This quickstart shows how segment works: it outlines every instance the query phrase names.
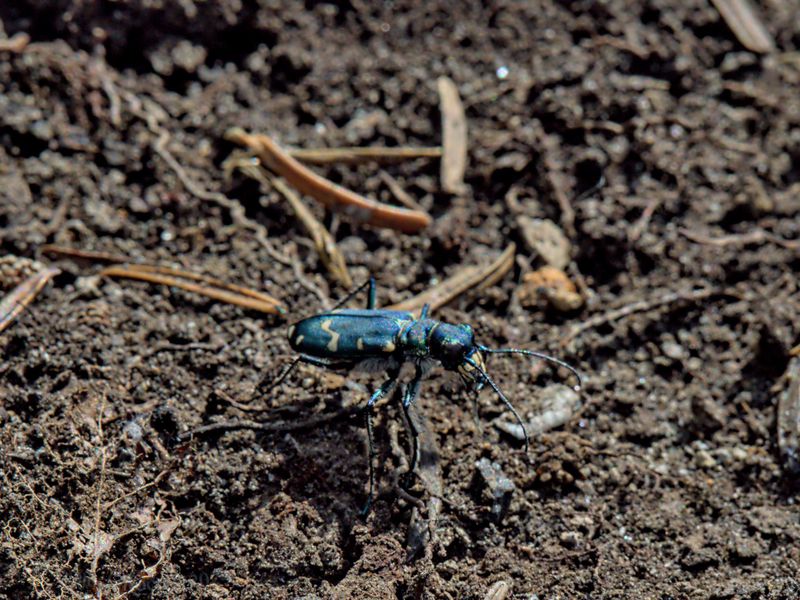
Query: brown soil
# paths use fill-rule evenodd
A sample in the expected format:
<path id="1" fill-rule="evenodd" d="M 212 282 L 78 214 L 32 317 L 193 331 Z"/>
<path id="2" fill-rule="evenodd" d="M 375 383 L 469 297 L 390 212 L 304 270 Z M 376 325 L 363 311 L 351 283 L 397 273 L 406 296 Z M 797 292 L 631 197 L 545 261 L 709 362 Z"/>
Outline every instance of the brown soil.
<path id="1" fill-rule="evenodd" d="M 492 585 L 499 598 L 641 598 L 800 598 L 800 508 L 776 442 L 776 405 L 792 347 L 800 342 L 797 272 L 800 198 L 800 25 L 793 2 L 765 2 L 759 10 L 780 51 L 764 57 L 745 51 L 707 0 L 507 2 L 493 8 L 437 2 L 274 3 L 262 0 L 111 2 L 21 0 L 0 5 L 5 33 L 29 33 L 32 44 L 0 55 L 0 253 L 55 263 L 63 272 L 0 338 L 0 515 L 0 594 L 8 598 L 484 598 Z M 222 418 L 296 424 L 364 401 L 380 374 L 341 375 L 304 367 L 279 391 L 253 401 L 266 411 L 247 414 L 228 401 L 247 402 L 260 378 L 277 374 L 289 355 L 284 322 L 175 289 L 96 277 L 98 266 L 41 256 L 44 243 L 125 254 L 138 261 L 172 263 L 268 292 L 286 301 L 292 319 L 312 314 L 346 294 L 332 282 L 283 198 L 237 176 L 226 181 L 221 164 L 233 148 L 222 136 L 232 126 L 271 133 L 285 145 L 308 147 L 352 145 L 439 145 L 441 132 L 436 79 L 444 74 L 455 81 L 465 105 L 470 134 L 466 192 L 456 197 L 441 192 L 438 161 L 420 160 L 385 167 L 436 219 L 420 236 L 370 229 L 313 209 L 335 233 L 356 282 L 376 274 L 381 305 L 404 300 L 467 265 L 494 258 L 512 239 L 520 248 L 514 270 L 491 289 L 465 295 L 435 315 L 445 321 L 472 323 L 484 344 L 535 347 L 573 362 L 586 376 L 582 410 L 563 426 L 534 438 L 529 453 L 492 423 L 504 408 L 487 390 L 480 395 L 480 429 L 472 418 L 469 394 L 439 370 L 426 379 L 419 407 L 441 456 L 410 489 L 420 508 L 393 485 L 405 466 L 406 433 L 394 401 L 375 415 L 379 496 L 366 520 L 358 515 L 366 493 L 365 434 L 358 413 L 291 430 L 231 431 L 178 444 L 175 435 Z M 526 245 L 519 216 L 551 219 L 571 240 L 570 278 L 585 284 L 586 306 L 568 313 L 521 303 L 517 285 L 540 260 Z M 541 411 L 542 389 L 566 375 L 521 360 L 494 358 L 491 371 L 526 419 Z M 375 165 L 315 168 L 352 189 L 392 201 Z M 563 346 L 568 332 L 591 317 L 641 301 L 654 305 L 590 327 Z M 491 465 L 492 460 L 515 487 L 503 515 L 493 507 Z M 267 230 L 276 255 L 231 215 L 236 203 Z M 434 541 L 425 543 L 425 519 L 438 507 Z M 182 181 L 158 144 L 160 140 L 186 172 Z M 429 494 L 441 469 L 442 505 Z M 562 192 L 574 211 L 574 225 L 556 199 Z"/>

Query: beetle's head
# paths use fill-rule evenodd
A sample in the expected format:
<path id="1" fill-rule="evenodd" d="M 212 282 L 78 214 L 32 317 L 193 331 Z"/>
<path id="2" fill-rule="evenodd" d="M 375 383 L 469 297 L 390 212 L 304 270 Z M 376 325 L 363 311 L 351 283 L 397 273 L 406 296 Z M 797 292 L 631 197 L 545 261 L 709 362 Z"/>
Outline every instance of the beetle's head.
<path id="1" fill-rule="evenodd" d="M 458 366 L 458 371 L 465 383 L 476 392 L 480 391 L 483 387 L 485 380 L 481 371 L 485 371 L 486 367 L 483 355 L 477 347 L 473 347 L 473 349 L 464 357 L 464 361 Z"/>
<path id="2" fill-rule="evenodd" d="M 454 325 L 439 323 L 431 333 L 429 343 L 431 357 L 442 363 L 443 367 L 449 370 L 457 371 L 471 381 L 481 381 L 480 377 L 476 372 L 472 362 L 483 367 L 483 358 L 475 344 L 473 330 L 469 324 Z"/>
<path id="3" fill-rule="evenodd" d="M 455 370 L 465 362 L 465 357 L 474 350 L 474 334 L 472 329 L 468 324 L 455 325 L 440 323 L 431 331 L 428 342 L 431 357 L 440 362 L 447 370 Z"/>

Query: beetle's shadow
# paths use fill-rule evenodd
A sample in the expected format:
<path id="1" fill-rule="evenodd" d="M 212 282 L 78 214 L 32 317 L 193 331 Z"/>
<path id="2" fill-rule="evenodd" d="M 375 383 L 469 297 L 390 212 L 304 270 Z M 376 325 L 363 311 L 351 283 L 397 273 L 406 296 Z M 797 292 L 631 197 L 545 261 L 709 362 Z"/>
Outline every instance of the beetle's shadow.
<path id="1" fill-rule="evenodd" d="M 295 502 L 308 503 L 326 520 L 336 518 L 350 521 L 356 518 L 366 499 L 368 476 L 368 468 L 363 409 L 366 400 L 347 416 L 299 430 L 286 432 L 262 432 L 257 437 L 258 446 L 280 455 L 281 461 L 272 472 L 273 478 L 263 491 L 267 503 L 272 492 L 288 494 Z M 338 410 L 334 407 L 327 406 L 321 415 Z"/>
<path id="2" fill-rule="evenodd" d="M 216 449 L 221 457 L 237 462 L 221 477 L 229 478 L 224 505 L 224 513 L 217 517 L 228 519 L 263 519 L 265 514 L 272 514 L 289 509 L 298 514 L 313 515 L 326 523 L 334 524 L 345 537 L 354 525 L 364 522 L 361 512 L 367 501 L 369 480 L 364 406 L 369 398 L 369 391 L 380 383 L 380 377 L 357 378 L 369 384 L 348 395 L 340 394 L 320 409 L 319 397 L 297 402 L 290 413 L 279 409 L 241 418 L 266 424 L 283 422 L 289 425 L 285 430 L 219 430 L 195 440 L 187 452 L 200 453 Z M 388 400 L 375 407 L 373 413 L 376 456 L 374 463 L 376 470 L 376 496 L 391 485 L 395 463 L 390 446 L 387 425 L 390 420 L 403 418 L 395 398 L 404 386 L 398 385 Z M 321 418 L 323 422 L 296 429 L 291 426 L 291 418 L 307 422 Z M 274 503 L 283 503 L 279 511 Z M 233 482 L 234 473 L 241 480 Z"/>

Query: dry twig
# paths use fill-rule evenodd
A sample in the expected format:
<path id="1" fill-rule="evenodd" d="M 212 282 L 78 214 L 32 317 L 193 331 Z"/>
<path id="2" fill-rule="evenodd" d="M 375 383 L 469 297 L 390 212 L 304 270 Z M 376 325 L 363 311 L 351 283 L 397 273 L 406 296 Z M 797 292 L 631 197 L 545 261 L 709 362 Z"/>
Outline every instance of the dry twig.
<path id="1" fill-rule="evenodd" d="M 174 287 L 198 294 L 223 302 L 249 309 L 271 314 L 285 314 L 286 310 L 279 301 L 263 293 L 220 281 L 212 278 L 172 268 L 148 265 L 111 266 L 100 272 L 100 276 L 134 279 Z M 186 279 L 200 281 L 206 285 L 200 285 L 184 281 Z"/>
<path id="2" fill-rule="evenodd" d="M 44 254 L 56 256 L 61 256 L 98 263 L 106 263 L 115 264 L 132 262 L 129 257 L 100 251 L 95 251 L 78 249 L 48 244 L 40 247 L 40 251 Z"/>
<path id="3" fill-rule="evenodd" d="M 282 306 L 280 301 L 273 297 L 265 293 L 221 280 L 210 276 L 168 266 L 144 264 L 135 264 L 129 268 L 143 272 L 154 273 L 186 279 L 194 281 L 198 281 L 210 286 L 223 289 L 242 296 L 246 296 L 258 300 L 267 304 Z"/>
<path id="4" fill-rule="evenodd" d="M 767 242 L 773 243 L 787 249 L 794 250 L 800 249 L 800 241 L 786 240 L 759 228 L 743 234 L 734 234 L 716 237 L 711 237 L 706 234 L 696 231 L 680 228 L 679 233 L 691 241 L 702 244 L 722 247 L 734 245 L 761 244 Z"/>
<path id="5" fill-rule="evenodd" d="M 340 409 L 336 411 L 317 415 L 301 420 L 266 422 L 261 422 L 249 420 L 235 420 L 221 421 L 199 427 L 179 435 L 178 440 L 183 442 L 199 437 L 220 432 L 237 430 L 241 429 L 270 432 L 288 432 L 309 429 L 325 423 L 352 416 L 362 410 L 358 403 Z"/>
<path id="6" fill-rule="evenodd" d="M 437 81 L 438 90 L 440 98 L 440 108 L 442 119 L 443 154 L 441 164 L 441 183 L 444 190 L 453 194 L 463 193 L 465 189 L 464 176 L 466 169 L 468 144 L 467 139 L 467 124 L 464 109 L 455 83 L 447 77 L 440 77 Z"/>
<path id="7" fill-rule="evenodd" d="M 325 267 L 334 278 L 346 288 L 353 288 L 353 281 L 348 270 L 344 257 L 339 249 L 333 236 L 305 205 L 297 195 L 279 177 L 271 177 L 270 182 L 274 188 L 284 196 L 291 205 L 293 210 L 310 235 L 317 251 Z"/>
<path id="8" fill-rule="evenodd" d="M 484 266 L 470 266 L 463 268 L 455 274 L 432 288 L 405 301 L 386 307 L 388 310 L 417 311 L 425 304 L 429 304 L 431 312 L 451 302 L 456 298 L 472 288 L 485 289 L 497 283 L 513 266 L 516 247 L 512 242 L 494 262 Z"/>
<path id="9" fill-rule="evenodd" d="M 352 288 L 353 282 L 343 256 L 337 245 L 334 237 L 314 215 L 302 201 L 299 196 L 278 177 L 272 176 L 259 165 L 250 160 L 236 160 L 226 168 L 238 168 L 241 172 L 257 181 L 263 186 L 267 187 L 271 185 L 288 201 L 293 211 L 311 237 L 318 254 L 325 267 L 334 278 L 346 288 Z"/>
<path id="10" fill-rule="evenodd" d="M 647 203 L 641 215 L 628 231 L 628 239 L 632 242 L 636 242 L 646 231 L 652 217 L 655 212 L 667 198 L 664 194 L 660 194 L 651 198 Z"/>
<path id="11" fill-rule="evenodd" d="M 100 275 L 124 277 L 143 280 L 168 285 L 175 285 L 170 278 L 186 279 L 201 282 L 208 286 L 231 292 L 230 296 L 218 291 L 213 295 L 196 287 L 189 288 L 184 285 L 175 286 L 199 293 L 222 301 L 257 310 L 262 309 L 244 304 L 236 296 L 244 296 L 265 304 L 275 306 L 277 311 L 282 314 L 285 310 L 280 301 L 265 293 L 221 280 L 210 276 L 168 266 L 132 262 L 131 258 L 127 256 L 95 251 L 90 251 L 50 245 L 45 245 L 40 249 L 44 253 L 91 261 L 115 264 L 130 263 L 127 267 L 111 268 L 101 271 Z M 151 277 L 145 277 L 128 275 L 132 272 L 143 273 L 168 276 L 163 280 L 156 280 Z"/>
<path id="12" fill-rule="evenodd" d="M 716 7 L 725 22 L 744 47 L 754 52 L 767 53 L 775 50 L 775 43 L 771 35 L 756 14 L 748 0 L 712 0 L 712 4 Z"/>
<path id="13" fill-rule="evenodd" d="M 389 189 L 395 199 L 406 207 L 412 210 L 422 211 L 426 210 L 422 206 L 413 199 L 409 193 L 405 191 L 397 180 L 385 171 L 382 170 L 377 174 L 382 181 Z"/>
<path id="14" fill-rule="evenodd" d="M 25 309 L 36 297 L 48 282 L 56 275 L 60 273 L 60 269 L 50 267 L 32 275 L 16 287 L 0 301 L 0 333 L 6 329 L 14 319 L 22 313 Z"/>
<path id="15" fill-rule="evenodd" d="M 778 401 L 777 427 L 778 431 L 778 445 L 786 470 L 794 475 L 800 473 L 800 357 L 794 356 L 789 362 L 786 373 L 787 387 L 779 396 Z"/>
<path id="16" fill-rule="evenodd" d="M 724 293 L 712 288 L 703 288 L 696 290 L 692 290 L 663 294 L 655 300 L 641 300 L 607 312 L 596 315 L 573 327 L 561 341 L 561 345 L 564 346 L 587 331 L 602 325 L 616 321 L 636 313 L 648 311 L 681 301 L 690 301 L 695 302 L 706 299 L 716 294 Z"/>
<path id="17" fill-rule="evenodd" d="M 264 165 L 276 174 L 281 176 L 290 184 L 302 193 L 311 196 L 332 210 L 337 210 L 359 221 L 378 227 L 385 227 L 408 233 L 414 233 L 429 225 L 433 219 L 427 213 L 382 204 L 336 184 L 308 169 L 282 149 L 267 135 L 248 134 L 240 128 L 232 128 L 226 134 L 227 139 L 247 147 L 259 157 Z"/>
<path id="18" fill-rule="evenodd" d="M 439 147 L 340 147 L 338 148 L 301 149 L 293 149 L 288 151 L 292 158 L 308 164 L 324 165 L 331 164 L 357 164 L 365 162 L 376 162 L 384 164 L 422 158 L 430 159 L 441 158 L 443 149 Z"/>

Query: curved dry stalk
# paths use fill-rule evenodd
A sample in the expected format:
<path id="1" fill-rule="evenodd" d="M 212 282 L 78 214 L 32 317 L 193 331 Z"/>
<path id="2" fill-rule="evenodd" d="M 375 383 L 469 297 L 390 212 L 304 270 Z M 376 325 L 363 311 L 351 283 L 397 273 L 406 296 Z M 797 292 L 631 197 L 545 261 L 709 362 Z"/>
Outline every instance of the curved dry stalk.
<path id="1" fill-rule="evenodd" d="M 221 280 L 210 276 L 185 270 L 163 265 L 139 264 L 129 265 L 128 269 L 144 272 L 161 274 L 204 283 L 211 286 L 227 290 L 233 293 L 254 298 L 265 303 L 279 306 L 283 305 L 279 300 L 265 293 Z"/>
<path id="2" fill-rule="evenodd" d="M 335 238 L 313 214 L 303 202 L 297 194 L 278 177 L 272 176 L 258 163 L 259 158 L 242 160 L 236 159 L 226 161 L 226 168 L 231 169 L 237 168 L 247 176 L 257 181 L 263 186 L 271 185 L 288 201 L 293 211 L 311 237 L 318 255 L 331 276 L 347 288 L 353 288 L 353 282 L 348 270 L 344 257 L 336 244 Z"/>
<path id="3" fill-rule="evenodd" d="M 263 134 L 249 134 L 240 128 L 231 128 L 226 134 L 226 139 L 247 147 L 259 157 L 264 165 L 276 174 L 281 176 L 290 184 L 302 193 L 311 196 L 332 210 L 336 210 L 357 220 L 374 226 L 394 229 L 407 233 L 414 233 L 429 225 L 432 221 L 431 216 L 425 212 L 385 205 L 340 186 L 308 169 L 284 150 L 268 136 Z"/>
<path id="4" fill-rule="evenodd" d="M 36 297 L 48 282 L 56 275 L 60 273 L 59 269 L 50 267 L 32 275 L 17 286 L 0 301 L 0 332 L 4 331 L 17 316 L 22 313 L 25 309 Z"/>
<path id="5" fill-rule="evenodd" d="M 682 301 L 698 302 L 719 294 L 725 294 L 734 295 L 722 290 L 711 288 L 702 288 L 695 290 L 686 290 L 669 293 L 662 293 L 652 300 L 639 300 L 613 310 L 593 316 L 574 326 L 560 342 L 562 347 L 589 330 L 608 323 L 616 321 L 636 313 L 649 311 Z"/>
<path id="6" fill-rule="evenodd" d="M 442 147 L 340 147 L 336 148 L 300 149 L 293 149 L 288 151 L 293 158 L 308 164 L 324 165 L 331 164 L 358 164 L 366 162 L 377 162 L 383 164 L 391 163 L 422 158 L 429 159 L 441 158 L 442 154 Z"/>
<path id="7" fill-rule="evenodd" d="M 754 52 L 767 53 L 775 50 L 775 42 L 767 29 L 757 16 L 752 6 L 748 0 L 712 0 L 712 4 L 716 7 L 725 22 L 744 47 Z"/>
<path id="8" fill-rule="evenodd" d="M 485 289 L 497 283 L 513 266 L 516 247 L 512 242 L 495 261 L 484 266 L 470 266 L 463 268 L 437 285 L 407 300 L 385 307 L 392 310 L 417 311 L 424 305 L 429 303 L 431 312 L 449 303 L 467 291 L 474 288 Z"/>
<path id="9" fill-rule="evenodd" d="M 455 83 L 447 77 L 440 77 L 437 82 L 442 120 L 442 134 L 443 152 L 440 175 L 442 188 L 449 193 L 458 194 L 465 190 L 464 177 L 467 161 L 467 125 L 464 108 Z"/>
<path id="10" fill-rule="evenodd" d="M 115 266 L 109 267 L 100 272 L 100 276 L 127 278 L 175 287 L 191 292 L 199 294 L 212 299 L 265 313 L 283 315 L 286 311 L 279 301 L 265 294 L 248 290 L 249 294 L 244 294 L 239 291 L 234 291 L 195 284 L 178 278 L 177 275 L 185 272 L 173 269 L 148 265 L 133 265 L 129 266 Z M 246 289 L 232 284 L 224 284 L 227 286 L 243 290 Z M 187 279 L 205 277 L 194 274 L 189 274 L 194 276 Z M 164 274 L 165 270 L 169 275 Z"/>

